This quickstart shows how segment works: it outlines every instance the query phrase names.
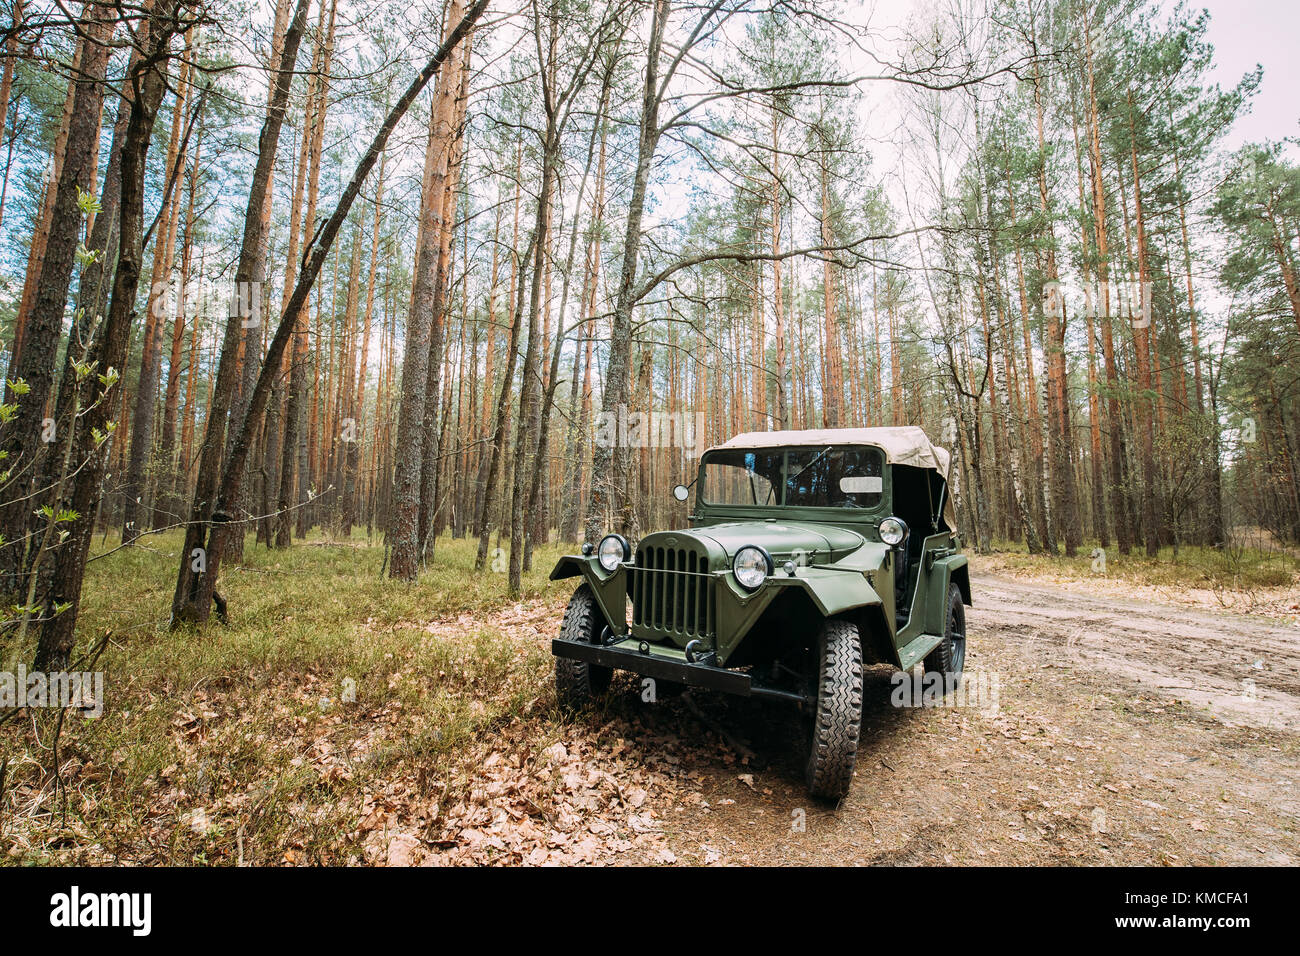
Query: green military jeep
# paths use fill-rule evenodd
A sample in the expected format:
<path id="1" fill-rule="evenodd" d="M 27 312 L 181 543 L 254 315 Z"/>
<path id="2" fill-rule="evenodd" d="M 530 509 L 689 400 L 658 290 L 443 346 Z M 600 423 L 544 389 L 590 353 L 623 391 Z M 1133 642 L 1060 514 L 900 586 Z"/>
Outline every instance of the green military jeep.
<path id="1" fill-rule="evenodd" d="M 836 800 L 847 793 L 852 779 L 861 723 L 864 665 L 886 663 L 907 671 L 919 663 L 955 683 L 965 658 L 965 606 L 971 603 L 967 558 L 962 555 L 947 481 L 949 456 L 916 427 L 759 432 L 739 435 L 701 455 L 689 530 L 655 531 L 633 545 L 618 534 L 608 534 L 595 546 L 584 544 L 581 555 L 561 557 L 550 578 L 582 577 L 565 613 L 560 636 L 552 642 L 559 702 L 570 710 L 588 705 L 608 687 L 615 668 L 663 682 L 791 702 L 802 712 L 807 739 L 806 783 L 812 795 Z M 678 485 L 673 493 L 680 502 L 689 500 L 690 488 Z"/>

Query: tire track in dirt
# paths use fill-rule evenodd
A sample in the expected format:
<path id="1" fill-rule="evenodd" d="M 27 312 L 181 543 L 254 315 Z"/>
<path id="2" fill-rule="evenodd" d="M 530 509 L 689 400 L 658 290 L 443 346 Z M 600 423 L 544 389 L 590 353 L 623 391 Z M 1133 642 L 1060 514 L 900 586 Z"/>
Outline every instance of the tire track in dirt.
<path id="1" fill-rule="evenodd" d="M 1028 654 L 1042 641 L 1088 669 L 1110 673 L 1208 709 L 1228 723 L 1300 731 L 1300 630 L 1236 615 L 1209 613 L 1135 601 L 1090 596 L 989 575 L 976 575 L 972 583 L 978 604 L 971 616 L 1009 637 L 1019 637 Z"/>
<path id="2" fill-rule="evenodd" d="M 574 735 L 627 737 L 667 760 L 705 799 L 684 805 L 652 794 L 648 804 L 678 862 L 738 864 L 1293 864 L 1299 861 L 1300 787 L 1300 630 L 1234 616 L 1082 594 L 980 573 L 972 580 L 976 603 L 969 613 L 968 675 L 996 680 L 997 708 L 903 709 L 890 705 L 893 675 L 889 668 L 871 668 L 866 677 L 863 732 L 853 790 L 838 807 L 817 804 L 804 792 L 789 709 L 751 700 L 709 694 L 645 704 L 634 680 L 617 681 L 602 712 L 578 718 L 566 730 Z"/>

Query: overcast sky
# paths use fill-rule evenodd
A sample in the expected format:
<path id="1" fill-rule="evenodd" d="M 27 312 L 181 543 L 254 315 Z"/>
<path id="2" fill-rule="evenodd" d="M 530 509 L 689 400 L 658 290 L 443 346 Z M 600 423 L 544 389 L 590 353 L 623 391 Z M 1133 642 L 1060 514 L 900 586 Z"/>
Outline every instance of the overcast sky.
<path id="1" fill-rule="evenodd" d="M 1258 64 L 1264 69 L 1261 85 L 1251 102 L 1250 112 L 1239 118 L 1220 146 L 1230 152 L 1247 142 L 1300 136 L 1300 14 L 1300 0 L 1193 0 L 1187 4 L 1191 10 L 1209 9 L 1211 19 L 1207 37 L 1215 51 L 1211 81 L 1229 89 Z M 873 154 L 873 169 L 895 209 L 903 212 L 907 222 L 907 193 L 916 189 L 918 168 L 900 144 L 911 138 L 900 130 L 908 121 L 899 106 L 900 87 L 882 82 L 864 85 L 856 138 Z M 846 21 L 869 25 L 868 46 L 882 56 L 892 59 L 908 24 L 936 5 L 945 6 L 948 0 L 847 0 L 840 10 Z M 874 67 L 860 52 L 844 51 L 847 72 L 870 72 Z M 1161 0 L 1166 17 L 1178 0 Z M 1300 146 L 1290 146 L 1291 156 L 1300 159 Z"/>
<path id="2" fill-rule="evenodd" d="M 1264 67 L 1263 81 L 1250 114 L 1239 119 L 1229 138 L 1228 147 L 1234 148 L 1248 141 L 1300 135 L 1300 51 L 1296 48 L 1300 34 L 1300 4 L 1293 0 L 1201 0 L 1192 7 L 1208 9 L 1212 17 L 1208 35 L 1215 48 L 1216 80 L 1224 87 L 1230 86 L 1258 63 Z"/>
<path id="3" fill-rule="evenodd" d="M 1264 67 L 1263 80 L 1249 114 L 1239 119 L 1224 145 L 1232 150 L 1246 142 L 1300 135 L 1300 0 L 1189 0 L 1189 10 L 1208 9 L 1211 17 L 1208 38 L 1215 48 L 1213 79 L 1226 89 L 1233 85 L 1258 64 Z M 850 20 L 866 19 L 877 38 L 881 49 L 890 49 L 899 29 L 915 12 L 931 5 L 928 0 L 849 0 L 845 13 Z M 1166 12 L 1175 8 L 1176 0 L 1162 0 Z"/>

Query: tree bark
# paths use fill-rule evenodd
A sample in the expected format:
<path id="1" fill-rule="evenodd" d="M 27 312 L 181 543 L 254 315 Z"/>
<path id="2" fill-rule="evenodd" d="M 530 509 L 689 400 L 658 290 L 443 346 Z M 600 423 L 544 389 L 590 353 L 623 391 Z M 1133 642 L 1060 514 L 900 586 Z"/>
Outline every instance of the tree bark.
<path id="1" fill-rule="evenodd" d="M 108 43 L 116 23 L 107 7 L 88 4 L 82 20 L 78 55 L 79 71 L 69 89 L 70 115 L 57 182 L 53 188 L 47 236 L 23 343 L 7 376 L 10 381 L 22 379 L 29 389 L 15 398 L 16 409 L 13 417 L 0 431 L 0 448 L 6 452 L 4 467 L 11 472 L 13 483 L 6 492 L 7 501 L 0 511 L 0 531 L 10 546 L 0 549 L 0 567 L 5 585 L 14 583 L 26 566 L 24 538 L 30 526 L 33 507 L 30 495 L 37 491 L 43 456 L 52 444 L 44 415 L 50 398 L 71 279 L 84 223 L 78 193 L 89 192 L 95 175 L 105 75 L 111 52 Z"/>
<path id="2" fill-rule="evenodd" d="M 292 317 L 306 300 L 338 232 L 370 171 L 387 145 L 392 132 L 419 93 L 466 36 L 488 5 L 488 0 L 477 0 L 389 111 L 381 127 L 363 155 L 331 216 L 322 228 L 318 242 L 310 252 L 303 271 L 268 348 L 266 359 L 251 398 L 250 405 L 220 482 L 214 516 L 221 516 L 239 493 L 246 457 L 265 410 L 267 398 L 293 327 Z M 192 572 L 190 549 L 183 550 L 172 622 L 187 620 L 207 621 L 222 557 L 227 527 L 222 520 L 207 521 L 200 512 L 187 529 L 187 545 L 189 535 L 197 530 L 196 539 L 201 541 L 203 530 L 210 525 L 206 551 L 206 571 Z M 285 87 L 284 99 L 277 94 L 277 113 L 282 120 L 290 72 L 286 69 L 281 71 Z M 291 52 L 286 42 L 286 61 Z"/>
<path id="3" fill-rule="evenodd" d="M 430 313 L 429 353 L 421 444 L 420 507 L 418 525 L 419 561 L 432 561 L 439 522 L 439 476 L 442 464 L 444 418 L 440 413 L 443 378 L 444 353 L 451 298 L 451 248 L 454 236 L 468 91 L 468 62 L 472 41 L 472 32 L 461 49 L 450 58 L 447 71 L 440 80 L 440 92 L 446 91 L 446 146 L 434 166 L 432 180 L 436 202 L 441 196 L 436 219 L 430 223 L 437 234 L 436 261 Z"/>
<path id="4" fill-rule="evenodd" d="M 636 165 L 629 201 L 616 303 L 611 324 L 610 353 L 601 410 L 608 415 L 615 415 L 627 404 L 632 338 L 632 312 L 635 305 L 635 289 L 641 240 L 641 226 L 650 171 L 661 133 L 658 121 L 660 101 L 659 59 L 672 0 L 653 0 L 645 76 L 642 90 Z M 631 457 L 627 449 L 609 447 L 607 443 L 595 442 L 592 460 L 592 493 L 585 523 L 585 540 L 597 541 L 610 519 L 627 537 L 636 538 L 631 499 L 626 493 L 630 475 Z"/>
<path id="5" fill-rule="evenodd" d="M 176 7 L 174 16 L 167 16 L 152 5 L 136 39 L 145 54 L 132 62 L 126 82 L 132 105 L 121 152 L 120 250 L 107 317 L 95 345 L 94 360 L 98 374 L 121 369 L 125 359 L 141 267 L 141 241 L 146 159 L 153 127 L 165 87 L 165 72 L 171 40 L 182 28 L 183 7 Z M 122 387 L 120 380 L 92 403 L 78 402 L 86 411 L 75 441 L 73 461 L 86 462 L 76 474 L 65 502 L 77 515 L 67 528 L 68 536 L 56 553 L 50 584 L 44 600 L 45 613 L 34 667 L 43 670 L 61 670 L 67 667 L 74 642 L 83 582 L 104 471 L 104 449 L 98 437 L 104 433 L 116 397 L 113 389 Z M 84 386 L 91 390 L 99 384 L 93 374 Z M 66 604 L 66 609 L 56 614 L 53 610 Z"/>
<path id="6" fill-rule="evenodd" d="M 245 214 L 243 239 L 235 276 L 236 292 L 225 330 L 208 416 L 172 606 L 172 626 L 187 620 L 206 621 L 215 588 L 216 569 L 210 542 L 206 553 L 202 547 L 209 522 L 215 522 L 213 534 L 229 520 L 229 513 L 218 509 L 217 496 L 221 481 L 226 425 L 236 385 L 239 344 L 255 300 L 260 305 L 260 286 L 265 263 L 265 240 L 261 210 L 270 190 L 271 177 L 301 37 L 305 29 L 309 0 L 298 0 L 272 84 L 271 105 L 260 135 L 258 153 Z M 235 483 L 242 477 L 243 460 L 239 461 Z"/>
<path id="7" fill-rule="evenodd" d="M 450 70 L 441 77 L 434 98 L 426 147 L 419 236 L 402 371 L 394 479 L 394 507 L 389 526 L 389 539 L 392 550 L 389 567 L 389 576 L 413 582 L 418 576 L 420 549 L 421 499 L 426 409 L 430 372 L 430 348 L 435 318 L 437 271 L 441 246 L 454 127 L 453 122 L 457 85 L 453 82 Z M 452 0 L 447 19 L 448 31 L 463 17 L 461 0 Z"/>
<path id="8" fill-rule="evenodd" d="M 159 229 L 155 239 L 151 282 L 147 297 L 146 318 L 142 344 L 140 369 L 130 436 L 131 442 L 125 482 L 122 539 L 123 543 L 132 543 L 143 530 L 143 517 L 150 508 L 145 501 L 147 494 L 147 469 L 154 452 L 154 423 L 162 359 L 162 342 L 165 331 L 175 239 L 179 210 L 180 179 L 173 181 L 172 172 L 181 149 L 181 131 L 184 124 L 188 85 L 188 64 L 182 60 L 166 158 L 161 172 L 163 179 L 163 199 L 158 221 Z"/>

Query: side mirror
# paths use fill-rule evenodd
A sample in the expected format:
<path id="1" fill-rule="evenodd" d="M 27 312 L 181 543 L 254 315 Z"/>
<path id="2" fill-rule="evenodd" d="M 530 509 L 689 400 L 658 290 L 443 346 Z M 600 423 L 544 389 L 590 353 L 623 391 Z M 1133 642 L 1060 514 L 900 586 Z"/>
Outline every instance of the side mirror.
<path id="1" fill-rule="evenodd" d="M 673 489 L 673 497 L 677 500 L 683 502 L 687 501 L 689 496 L 689 489 L 686 485 L 678 484 Z"/>

